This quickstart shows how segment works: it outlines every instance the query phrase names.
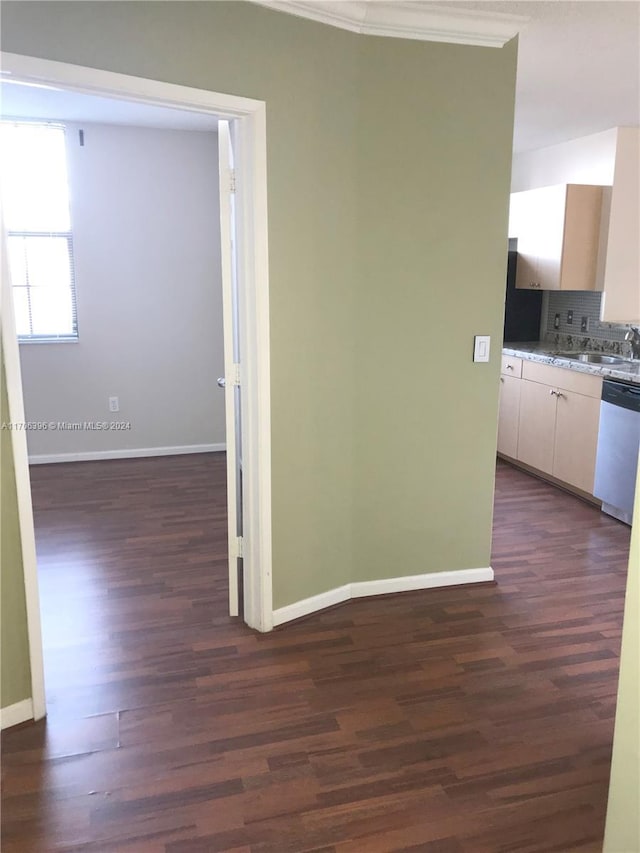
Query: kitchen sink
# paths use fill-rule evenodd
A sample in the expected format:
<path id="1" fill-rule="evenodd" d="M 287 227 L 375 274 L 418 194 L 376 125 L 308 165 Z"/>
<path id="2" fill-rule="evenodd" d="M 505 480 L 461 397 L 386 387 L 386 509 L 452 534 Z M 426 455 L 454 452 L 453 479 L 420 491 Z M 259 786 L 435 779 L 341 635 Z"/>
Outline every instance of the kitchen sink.
<path id="1" fill-rule="evenodd" d="M 629 364 L 632 360 L 618 356 L 599 353 L 581 352 L 555 352 L 555 356 L 579 361 L 587 363 L 608 365 Z"/>

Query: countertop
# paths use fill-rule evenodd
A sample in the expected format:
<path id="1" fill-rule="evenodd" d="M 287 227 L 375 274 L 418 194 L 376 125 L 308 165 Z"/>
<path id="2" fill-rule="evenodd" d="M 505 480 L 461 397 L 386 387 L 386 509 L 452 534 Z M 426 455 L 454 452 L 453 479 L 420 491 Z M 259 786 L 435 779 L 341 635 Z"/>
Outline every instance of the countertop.
<path id="1" fill-rule="evenodd" d="M 551 342 L 504 342 L 502 352 L 503 354 L 573 370 L 607 378 L 620 380 L 640 385 L 640 361 L 636 360 L 625 364 L 609 365 L 591 364 L 560 356 L 557 354 L 558 350 Z M 570 347 L 565 347 L 564 351 L 568 351 Z"/>

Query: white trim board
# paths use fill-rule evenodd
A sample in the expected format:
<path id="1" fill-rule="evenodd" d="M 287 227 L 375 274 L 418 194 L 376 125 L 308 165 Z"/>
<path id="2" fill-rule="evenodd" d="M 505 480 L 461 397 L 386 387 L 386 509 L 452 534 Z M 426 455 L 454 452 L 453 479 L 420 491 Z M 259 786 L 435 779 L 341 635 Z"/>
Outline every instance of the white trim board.
<path id="1" fill-rule="evenodd" d="M 277 626 L 355 598 L 384 595 L 417 590 L 489 582 L 494 581 L 494 573 L 491 567 L 429 573 L 418 575 L 350 583 L 302 600 L 275 610 L 273 614 L 273 625 Z"/>
<path id="2" fill-rule="evenodd" d="M 276 626 L 342 603 L 351 599 L 351 584 L 347 584 L 277 609 L 273 613 L 273 624 Z"/>
<path id="3" fill-rule="evenodd" d="M 2 730 L 34 719 L 34 711 L 32 699 L 29 698 L 0 709 L 0 727 Z"/>
<path id="4" fill-rule="evenodd" d="M 456 8 L 453 3 L 446 6 L 424 6 L 420 3 L 377 0 L 253 0 L 253 2 L 271 9 L 304 18 L 359 34 L 500 48 L 517 35 L 531 19 L 527 16 Z"/>
<path id="5" fill-rule="evenodd" d="M 226 448 L 225 443 L 206 444 L 142 448 L 131 448 L 114 450 L 75 452 L 52 454 L 37 454 L 29 456 L 29 464 L 45 464 L 84 461 L 136 458 L 216 452 L 224 452 Z"/>

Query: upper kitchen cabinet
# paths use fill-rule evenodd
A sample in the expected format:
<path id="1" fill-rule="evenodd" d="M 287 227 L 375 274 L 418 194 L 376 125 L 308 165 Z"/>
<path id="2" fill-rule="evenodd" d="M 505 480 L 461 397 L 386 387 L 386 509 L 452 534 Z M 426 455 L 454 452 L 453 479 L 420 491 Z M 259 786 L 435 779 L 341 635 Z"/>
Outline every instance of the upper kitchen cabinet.
<path id="1" fill-rule="evenodd" d="M 613 186 L 610 191 L 610 210 L 603 210 L 603 219 L 608 213 L 608 228 L 606 232 L 606 255 L 604 259 L 604 291 L 601 306 L 601 320 L 605 322 L 640 324 L 640 130 L 636 128 L 618 128 Z"/>
<path id="2" fill-rule="evenodd" d="M 518 259 L 516 277 L 516 288 L 551 290 L 597 290 L 597 272 L 602 206 L 602 187 L 578 184 L 562 184 L 511 194 L 509 237 L 517 237 Z"/>

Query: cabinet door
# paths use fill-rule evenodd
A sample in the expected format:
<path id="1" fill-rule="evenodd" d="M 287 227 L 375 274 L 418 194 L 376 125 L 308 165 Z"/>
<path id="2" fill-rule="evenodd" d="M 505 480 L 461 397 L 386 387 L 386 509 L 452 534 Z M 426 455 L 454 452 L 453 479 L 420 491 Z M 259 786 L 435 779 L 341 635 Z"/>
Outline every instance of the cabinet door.
<path id="1" fill-rule="evenodd" d="M 520 399 L 520 391 L 521 379 L 509 376 L 500 376 L 500 395 L 498 429 L 498 439 L 497 446 L 498 452 L 515 459 L 517 455 Z"/>
<path id="2" fill-rule="evenodd" d="M 509 237 L 516 236 L 518 241 L 517 248 L 518 255 L 516 270 L 516 289 L 522 289 L 537 288 L 537 264 L 538 246 L 536 241 L 537 231 L 535 220 L 535 197 L 536 191 L 526 191 L 511 194 L 510 202 Z"/>
<path id="3" fill-rule="evenodd" d="M 600 407 L 600 400 L 572 392 L 563 390 L 558 393 L 557 403 L 555 445 L 552 474 L 559 479 L 589 494 L 593 493 L 594 478 Z"/>
<path id="4" fill-rule="evenodd" d="M 560 286 L 561 290 L 595 290 L 602 287 L 602 283 L 597 281 L 598 257 L 600 236 L 603 188 L 599 186 L 579 185 L 569 184 L 567 188 L 565 221 Z"/>
<path id="5" fill-rule="evenodd" d="M 553 469 L 556 408 L 556 395 L 551 393 L 554 389 L 546 385 L 521 379 L 517 459 L 543 472 L 551 474 Z"/>
<path id="6" fill-rule="evenodd" d="M 538 261 L 536 256 L 532 254 L 528 254 L 518 251 L 516 271 L 516 289 L 540 289 L 538 271 Z"/>
<path id="7" fill-rule="evenodd" d="M 537 269 L 539 287 L 544 290 L 558 289 L 560 285 L 560 278 L 563 254 L 567 189 L 566 185 L 559 185 L 536 190 L 535 208 L 536 226 Z"/>
<path id="8" fill-rule="evenodd" d="M 565 205 L 566 201 L 566 185 L 559 185 L 532 190 L 514 195 L 519 196 L 516 205 L 518 213 L 518 264 L 516 276 L 516 288 L 557 289 L 560 285 L 560 275 L 564 234 Z"/>

